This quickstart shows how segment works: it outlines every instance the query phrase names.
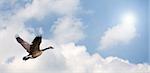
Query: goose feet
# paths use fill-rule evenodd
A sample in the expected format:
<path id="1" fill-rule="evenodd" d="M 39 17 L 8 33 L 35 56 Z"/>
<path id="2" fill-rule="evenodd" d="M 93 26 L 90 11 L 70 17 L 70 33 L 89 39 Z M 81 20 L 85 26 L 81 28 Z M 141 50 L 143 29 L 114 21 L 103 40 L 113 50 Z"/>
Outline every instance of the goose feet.
<path id="1" fill-rule="evenodd" d="M 23 60 L 25 61 L 31 58 L 30 56 L 27 56 L 23 57 Z"/>

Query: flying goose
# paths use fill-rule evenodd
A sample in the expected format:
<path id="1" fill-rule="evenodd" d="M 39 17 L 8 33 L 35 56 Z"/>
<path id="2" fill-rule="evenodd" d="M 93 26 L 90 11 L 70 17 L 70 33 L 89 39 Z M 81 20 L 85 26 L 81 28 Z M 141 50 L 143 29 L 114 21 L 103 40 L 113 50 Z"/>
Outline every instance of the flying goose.
<path id="1" fill-rule="evenodd" d="M 27 61 L 26 60 L 35 58 L 41 55 L 43 51 L 47 50 L 48 49 L 55 49 L 51 46 L 47 47 L 48 48 L 40 49 L 40 44 L 42 41 L 42 36 L 36 36 L 32 42 L 32 44 L 30 44 L 25 41 L 20 37 L 18 36 L 20 35 L 16 35 L 16 39 L 18 42 L 19 43 L 22 45 L 29 54 L 27 56 L 23 57 L 23 60 Z"/>

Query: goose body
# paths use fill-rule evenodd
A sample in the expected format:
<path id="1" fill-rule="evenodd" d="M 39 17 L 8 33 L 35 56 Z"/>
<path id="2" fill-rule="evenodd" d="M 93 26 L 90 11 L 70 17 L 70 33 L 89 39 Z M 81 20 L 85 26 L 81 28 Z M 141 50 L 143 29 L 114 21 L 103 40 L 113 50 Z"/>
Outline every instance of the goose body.
<path id="1" fill-rule="evenodd" d="M 17 36 L 16 37 L 16 41 L 17 39 L 18 43 L 20 43 L 29 54 L 27 56 L 23 57 L 23 60 L 26 60 L 35 58 L 40 56 L 43 52 L 44 51 L 48 49 L 53 49 L 53 47 L 51 46 L 44 49 L 40 49 L 40 45 L 42 41 L 42 36 L 36 36 L 32 42 L 32 44 L 30 44 L 22 39 L 21 37 Z"/>

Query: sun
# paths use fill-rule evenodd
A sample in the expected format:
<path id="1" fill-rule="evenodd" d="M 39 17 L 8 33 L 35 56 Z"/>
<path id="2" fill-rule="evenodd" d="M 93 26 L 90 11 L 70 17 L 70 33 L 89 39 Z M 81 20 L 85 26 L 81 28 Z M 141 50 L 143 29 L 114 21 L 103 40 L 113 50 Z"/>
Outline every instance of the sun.
<path id="1" fill-rule="evenodd" d="M 125 13 L 122 18 L 122 23 L 127 24 L 135 24 L 136 23 L 136 19 L 135 14 L 131 13 Z"/>

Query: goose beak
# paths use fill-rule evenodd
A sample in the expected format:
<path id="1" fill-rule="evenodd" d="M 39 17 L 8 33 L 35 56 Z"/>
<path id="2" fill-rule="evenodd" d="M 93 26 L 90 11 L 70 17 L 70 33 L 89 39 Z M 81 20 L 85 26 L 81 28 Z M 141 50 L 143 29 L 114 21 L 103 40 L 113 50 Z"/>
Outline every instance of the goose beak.
<path id="1" fill-rule="evenodd" d="M 55 49 L 51 46 L 47 47 L 50 49 Z"/>

